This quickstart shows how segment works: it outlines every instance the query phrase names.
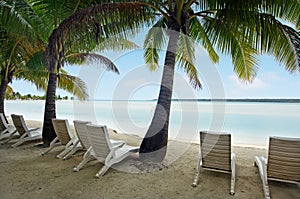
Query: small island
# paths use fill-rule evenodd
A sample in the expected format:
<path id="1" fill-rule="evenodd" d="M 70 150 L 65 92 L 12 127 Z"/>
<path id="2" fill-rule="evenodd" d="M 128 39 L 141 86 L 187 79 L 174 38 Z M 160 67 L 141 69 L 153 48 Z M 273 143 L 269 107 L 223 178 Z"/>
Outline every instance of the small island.
<path id="1" fill-rule="evenodd" d="M 24 95 L 23 95 L 18 92 L 14 92 L 11 94 L 6 94 L 5 99 L 8 100 L 44 100 L 46 99 L 46 95 L 41 96 L 28 94 Z M 68 100 L 69 98 L 70 97 L 66 96 L 63 97 L 59 95 L 57 95 L 56 98 L 56 100 Z M 72 100 L 72 97 L 71 98 Z"/>

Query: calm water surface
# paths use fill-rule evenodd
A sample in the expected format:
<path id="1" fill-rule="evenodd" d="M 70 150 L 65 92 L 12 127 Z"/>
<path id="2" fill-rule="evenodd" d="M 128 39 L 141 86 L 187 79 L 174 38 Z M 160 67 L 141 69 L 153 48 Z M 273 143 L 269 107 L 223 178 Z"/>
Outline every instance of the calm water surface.
<path id="1" fill-rule="evenodd" d="M 170 139 L 199 142 L 198 133 L 201 130 L 208 130 L 228 132 L 232 134 L 232 141 L 234 145 L 249 145 L 268 146 L 268 136 L 300 137 L 300 103 L 264 103 L 232 102 L 216 102 L 174 101 L 171 106 L 170 131 Z M 91 101 L 84 102 L 74 101 L 57 101 L 57 118 L 68 118 L 70 123 L 73 119 L 85 120 L 89 120 L 95 123 L 102 124 L 115 129 L 120 132 L 144 136 L 151 121 L 156 103 L 153 101 Z M 32 120 L 43 121 L 44 107 L 44 101 L 16 101 L 5 101 L 6 115 L 14 114 L 22 114 L 26 120 Z"/>

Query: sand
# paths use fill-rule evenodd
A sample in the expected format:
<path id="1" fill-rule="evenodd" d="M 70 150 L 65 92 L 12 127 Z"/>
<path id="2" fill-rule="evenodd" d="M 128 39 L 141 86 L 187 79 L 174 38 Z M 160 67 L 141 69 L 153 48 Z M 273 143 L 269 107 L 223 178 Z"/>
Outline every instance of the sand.
<path id="1" fill-rule="evenodd" d="M 11 142 L 0 146 L 0 199 L 13 199 L 17 198 L 28 199 L 40 198 L 45 199 L 65 198 L 63 199 L 84 198 L 169 198 L 235 198 L 242 199 L 263 198 L 263 193 L 261 181 L 258 173 L 258 169 L 253 165 L 255 155 L 267 155 L 266 149 L 262 149 L 249 147 L 239 147 L 233 146 L 232 151 L 237 155 L 237 165 L 235 195 L 233 196 L 229 195 L 230 179 L 230 175 L 226 174 L 208 171 L 203 171 L 200 176 L 199 185 L 195 188 L 191 186 L 196 170 L 196 166 L 199 149 L 199 145 L 172 141 L 169 141 L 168 153 L 165 160 L 161 165 L 151 164 L 145 164 L 139 161 L 138 155 L 132 155 L 111 169 L 102 177 L 98 179 L 94 177 L 97 171 L 101 168 L 102 164 L 96 161 L 88 163 L 83 169 L 78 172 L 73 172 L 73 167 L 77 165 L 82 159 L 83 152 L 76 153 L 73 157 L 64 161 L 56 158 L 56 155 L 64 148 L 58 147 L 42 157 L 41 152 L 46 149 L 35 146 L 39 141 L 31 142 L 24 144 L 17 148 L 12 148 L 11 144 L 17 140 L 12 140 Z M 298 185 L 274 182 L 270 182 L 270 188 L 271 196 L 275 199 L 300 198 L 300 189 Z M 134 136 L 117 133 L 110 129 L 110 137 L 117 140 L 123 140 L 129 144 L 138 146 L 141 142 L 141 138 Z M 28 125 L 33 127 L 42 125 L 41 123 L 32 121 L 27 121 Z"/>

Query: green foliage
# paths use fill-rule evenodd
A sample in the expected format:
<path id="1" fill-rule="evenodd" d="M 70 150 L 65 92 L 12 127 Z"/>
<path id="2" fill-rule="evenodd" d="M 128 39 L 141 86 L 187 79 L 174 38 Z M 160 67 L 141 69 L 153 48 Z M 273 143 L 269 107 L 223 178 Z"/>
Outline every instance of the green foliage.
<path id="1" fill-rule="evenodd" d="M 5 97 L 6 100 L 45 100 L 46 98 L 46 96 L 45 95 L 41 96 L 33 95 L 30 94 L 22 95 L 18 92 L 9 94 L 7 93 Z M 56 95 L 56 100 L 67 100 L 69 99 L 68 96 L 61 97 L 59 94 L 57 97 Z"/>
<path id="2" fill-rule="evenodd" d="M 138 1 L 153 9 L 158 18 L 156 23 L 148 32 L 144 44 L 145 51 L 144 55 L 145 61 L 151 70 L 156 70 L 160 50 L 167 38 L 161 36 L 167 31 L 154 29 L 153 27 L 167 28 L 178 31 L 182 34 L 186 35 L 190 39 L 182 39 L 185 37 L 180 36 L 177 44 L 177 62 L 187 73 L 193 86 L 200 87 L 201 85 L 197 75 L 197 67 L 193 65 L 194 51 L 194 42 L 200 44 L 207 52 L 211 60 L 215 63 L 219 61 L 219 57 L 218 53 L 222 53 L 231 57 L 234 66 L 234 70 L 239 78 L 245 81 L 251 81 L 255 78 L 258 68 L 258 61 L 259 55 L 266 53 L 272 55 L 281 63 L 283 63 L 288 71 L 293 72 L 300 70 L 300 38 L 299 34 L 300 10 L 300 2 L 297 0 L 278 0 L 264 1 L 252 0 L 248 1 L 238 0 L 234 1 L 228 0 L 204 0 L 198 1 L 186 0 L 184 1 L 176 0 L 163 2 L 157 1 Z M 293 24 L 294 28 L 283 24 L 284 21 Z M 165 26 L 161 25 L 163 20 Z"/>

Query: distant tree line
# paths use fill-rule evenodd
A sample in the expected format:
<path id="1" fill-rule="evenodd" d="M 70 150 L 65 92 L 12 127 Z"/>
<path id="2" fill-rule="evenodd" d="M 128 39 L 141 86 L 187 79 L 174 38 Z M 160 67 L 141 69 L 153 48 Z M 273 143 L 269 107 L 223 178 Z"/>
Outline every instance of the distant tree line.
<path id="1" fill-rule="evenodd" d="M 33 95 L 29 94 L 23 95 L 18 92 L 13 92 L 13 94 L 6 94 L 5 98 L 8 100 L 44 100 L 46 99 L 46 95 L 41 96 Z M 56 98 L 56 100 L 67 100 L 69 99 L 68 96 L 65 96 L 63 97 L 59 95 L 57 95 Z M 72 100 L 72 97 L 71 98 Z"/>

